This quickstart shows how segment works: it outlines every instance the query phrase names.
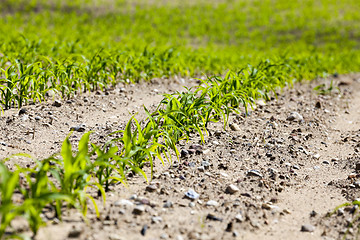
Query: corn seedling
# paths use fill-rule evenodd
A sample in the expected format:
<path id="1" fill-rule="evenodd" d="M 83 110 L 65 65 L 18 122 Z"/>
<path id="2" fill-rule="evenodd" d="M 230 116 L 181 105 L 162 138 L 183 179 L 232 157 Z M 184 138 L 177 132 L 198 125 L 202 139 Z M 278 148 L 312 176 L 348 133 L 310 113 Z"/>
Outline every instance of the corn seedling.
<path id="1" fill-rule="evenodd" d="M 70 204 L 74 204 L 74 200 L 71 195 L 60 193 L 60 191 L 50 179 L 49 180 L 48 174 L 51 170 L 52 166 L 50 160 L 45 160 L 41 162 L 38 162 L 36 168 L 32 169 L 19 169 L 25 175 L 25 181 L 22 182 L 20 190 L 24 199 L 24 215 L 27 220 L 32 231 L 35 237 L 40 226 L 45 224 L 41 218 L 41 214 L 45 206 L 50 205 L 63 204 L 61 203 L 65 201 Z M 61 219 L 61 212 L 58 208 L 56 213 L 57 217 Z"/>
<path id="2" fill-rule="evenodd" d="M 18 205 L 13 202 L 13 197 L 15 192 L 19 186 L 19 175 L 21 171 L 17 170 L 13 172 L 9 171 L 7 167 L 0 161 L 0 191 L 1 189 L 0 196 L 0 215 L 1 219 L 0 226 L 0 239 L 4 235 L 7 228 L 11 223 L 11 222 L 15 217 L 20 216 L 24 213 L 25 209 L 23 204 Z"/>
<path id="3" fill-rule="evenodd" d="M 90 158 L 93 152 L 89 152 L 89 138 L 90 132 L 84 134 L 79 142 L 79 148 L 74 157 L 73 155 L 72 148 L 68 137 L 63 141 L 61 152 L 61 159 L 55 158 L 49 158 L 57 164 L 57 168 L 51 172 L 55 178 L 59 182 L 60 188 L 60 193 L 66 195 L 71 196 L 75 201 L 75 207 L 81 208 L 84 215 L 86 215 L 87 209 L 87 199 L 90 199 L 94 205 L 97 215 L 99 215 L 98 207 L 93 197 L 89 194 L 86 191 L 88 187 L 93 187 L 102 193 L 103 199 L 105 202 L 105 192 L 103 187 L 98 183 L 92 181 L 93 164 L 91 163 Z M 61 205 L 57 203 L 57 212 L 60 212 Z"/>

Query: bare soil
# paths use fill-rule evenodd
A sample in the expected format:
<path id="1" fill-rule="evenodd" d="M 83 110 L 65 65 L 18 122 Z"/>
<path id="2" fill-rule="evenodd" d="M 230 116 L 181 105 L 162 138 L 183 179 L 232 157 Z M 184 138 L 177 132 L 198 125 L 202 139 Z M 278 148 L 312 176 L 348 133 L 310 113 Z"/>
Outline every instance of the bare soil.
<path id="1" fill-rule="evenodd" d="M 212 123 L 204 144 L 196 134 L 189 141 L 178 144 L 181 151 L 201 145 L 201 150 L 178 160 L 174 157 L 172 163 L 157 162 L 153 178 L 149 184 L 140 176 L 128 177 L 128 189 L 120 184 L 111 186 L 111 191 L 107 193 L 105 206 L 98 198 L 98 203 L 101 208 L 101 217 L 97 219 L 91 206 L 86 221 L 74 210 L 67 210 L 63 223 L 51 218 L 51 213 L 43 213 L 48 225 L 40 229 L 37 239 L 163 239 L 356 239 L 358 231 L 358 209 L 352 206 L 341 208 L 330 215 L 338 205 L 359 198 L 360 178 L 359 154 L 360 148 L 360 75 L 353 74 L 297 84 L 291 89 L 285 89 L 269 102 L 261 102 L 248 114 L 232 115 L 229 123 L 234 127 L 223 129 L 223 123 Z M 144 118 L 143 104 L 152 110 L 159 102 L 162 94 L 181 90 L 183 84 L 190 86 L 195 85 L 197 81 L 189 79 L 184 82 L 173 80 L 155 80 L 149 84 L 144 84 L 122 86 L 103 92 L 85 94 L 68 101 L 58 100 L 59 105 L 55 106 L 53 97 L 44 103 L 27 106 L 20 114 L 18 109 L 7 110 L 0 118 L 0 158 L 5 158 L 17 153 L 27 153 L 39 159 L 58 153 L 62 142 L 72 127 L 83 125 L 86 131 L 93 131 L 91 140 L 99 145 L 109 139 L 108 133 L 123 129 L 130 116 L 136 112 L 139 119 Z M 329 95 L 318 95 L 312 88 L 322 83 L 329 84 L 332 79 L 341 92 L 334 91 Z M 12 168 L 14 164 L 33 166 L 34 161 L 21 157 L 14 157 L 6 163 Z M 13 222 L 13 231 L 29 233 L 28 227 L 22 219 Z M 189 188 L 199 194 L 199 198 L 194 200 L 184 197 Z M 83 133 L 75 131 L 70 138 L 75 146 Z M 295 111 L 303 118 L 291 120 L 290 115 Z M 229 185 L 235 185 L 234 192 L 229 191 Z"/>

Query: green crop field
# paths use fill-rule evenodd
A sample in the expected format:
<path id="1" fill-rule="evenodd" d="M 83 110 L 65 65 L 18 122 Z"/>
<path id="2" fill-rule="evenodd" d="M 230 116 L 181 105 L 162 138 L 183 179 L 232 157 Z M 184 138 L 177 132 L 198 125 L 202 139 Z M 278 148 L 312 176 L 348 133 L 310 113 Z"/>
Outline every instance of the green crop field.
<path id="1" fill-rule="evenodd" d="M 63 97 L 70 97 L 83 91 L 105 88 L 122 81 L 136 82 L 143 79 L 147 80 L 158 77 L 211 75 L 222 75 L 228 70 L 237 71 L 251 64 L 253 66 L 266 59 L 276 63 L 286 64 L 292 77 L 298 80 L 309 79 L 328 74 L 358 71 L 360 61 L 358 56 L 360 35 L 359 6 L 355 0 L 339 1 L 324 0 L 320 1 L 200 1 L 196 2 L 164 1 L 134 1 L 67 1 L 23 1 L 19 0 L 7 1 L 2 0 L 1 8 L 0 32 L 1 108 L 19 107 L 31 101 L 41 101 L 49 89 L 56 90 Z"/>
<path id="2" fill-rule="evenodd" d="M 19 168 L 14 172 L 8 170 L 4 163 L 0 163 L 0 187 L 1 207 L 0 238 L 4 235 L 7 227 L 16 216 L 23 215 L 28 219 L 31 229 L 35 235 L 43 223 L 40 217 L 41 210 L 48 204 L 55 206 L 57 216 L 61 219 L 61 206 L 77 207 L 86 215 L 87 199 L 95 200 L 85 192 L 88 187 L 95 187 L 104 198 L 109 185 L 117 180 L 126 184 L 126 172 L 133 171 L 141 174 L 147 179 L 143 169 L 144 163 L 153 161 L 155 157 L 171 162 L 171 153 L 179 154 L 176 145 L 180 140 L 189 138 L 191 133 L 196 132 L 203 138 L 209 122 L 222 120 L 226 126 L 229 113 L 239 112 L 239 107 L 254 103 L 257 98 L 268 99 L 271 93 L 296 81 L 309 80 L 330 75 L 360 71 L 360 5 L 357 0 L 297 0 L 293 1 L 281 0 L 146 1 L 76 0 L 69 1 L 21 0 L 0 0 L 0 108 L 2 112 L 10 108 L 17 108 L 32 102 L 42 102 L 50 89 L 63 98 L 70 98 L 87 91 L 104 90 L 122 82 L 132 83 L 159 78 L 207 76 L 200 86 L 180 93 L 166 95 L 153 113 L 145 109 L 149 117 L 142 123 L 132 117 L 124 130 L 113 133 L 114 139 L 105 146 L 89 146 L 89 133 L 85 134 L 79 144 L 79 149 L 73 152 L 68 138 L 64 141 L 60 155 L 40 161 L 34 169 Z M 20 205 L 13 202 L 13 192 L 20 192 L 24 200 Z M 23 186 L 19 185 L 19 175 L 32 176 L 36 178 L 25 177 Z M 50 181 L 47 172 L 51 172 L 56 182 Z"/>

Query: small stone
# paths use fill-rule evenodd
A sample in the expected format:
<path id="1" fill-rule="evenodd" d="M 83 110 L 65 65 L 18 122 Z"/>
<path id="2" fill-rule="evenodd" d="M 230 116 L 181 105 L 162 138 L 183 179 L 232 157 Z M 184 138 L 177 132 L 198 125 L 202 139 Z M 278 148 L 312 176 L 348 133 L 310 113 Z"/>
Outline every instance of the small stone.
<path id="1" fill-rule="evenodd" d="M 228 178 L 229 176 L 229 175 L 223 172 L 220 172 L 220 176 L 222 176 L 224 178 Z"/>
<path id="2" fill-rule="evenodd" d="M 209 213 L 206 218 L 207 220 L 218 221 L 222 222 L 223 220 L 223 219 L 218 217 L 214 215 Z"/>
<path id="3" fill-rule="evenodd" d="M 297 165 L 293 165 L 292 168 L 296 170 L 299 170 L 301 168 Z"/>
<path id="4" fill-rule="evenodd" d="M 178 235 L 178 237 L 177 235 L 175 239 L 178 240 L 184 240 L 184 238 L 180 235 Z"/>
<path id="5" fill-rule="evenodd" d="M 137 200 L 138 198 L 139 197 L 135 194 L 131 196 L 130 199 L 131 200 Z"/>
<path id="6" fill-rule="evenodd" d="M 197 171 L 204 172 L 205 170 L 204 166 L 200 166 L 197 168 L 199 170 Z"/>
<path id="7" fill-rule="evenodd" d="M 141 233 L 142 236 L 145 236 L 146 232 L 148 228 L 148 225 L 145 224 L 142 228 L 140 233 Z"/>
<path id="8" fill-rule="evenodd" d="M 247 173 L 247 176 L 254 176 L 262 178 L 264 176 L 257 170 L 252 169 L 253 170 L 249 170 Z"/>
<path id="9" fill-rule="evenodd" d="M 142 215 L 145 211 L 145 206 L 143 205 L 139 205 L 134 208 L 132 213 L 136 215 Z"/>
<path id="10" fill-rule="evenodd" d="M 320 154 L 316 154 L 312 156 L 316 159 L 319 159 L 320 158 Z"/>
<path id="11" fill-rule="evenodd" d="M 330 162 L 326 160 L 325 160 L 321 163 L 328 165 L 330 164 Z"/>
<path id="12" fill-rule="evenodd" d="M 168 239 L 168 235 L 166 233 L 162 233 L 164 234 L 161 234 L 160 239 Z"/>
<path id="13" fill-rule="evenodd" d="M 174 204 L 170 201 L 166 201 L 166 203 L 162 206 L 165 208 L 171 208 L 173 205 Z"/>
<path id="14" fill-rule="evenodd" d="M 83 231 L 84 230 L 78 227 L 72 226 L 72 228 L 68 234 L 68 238 L 79 238 L 80 234 L 81 235 Z"/>
<path id="15" fill-rule="evenodd" d="M 348 179 L 355 179 L 356 178 L 356 174 L 352 173 L 348 175 Z"/>
<path id="16" fill-rule="evenodd" d="M 201 145 L 197 144 L 194 144 L 190 146 L 189 149 L 197 151 L 196 152 L 196 154 L 201 154 L 203 151 L 202 152 L 203 148 Z"/>
<path id="17" fill-rule="evenodd" d="M 138 198 L 137 201 L 139 204 L 146 205 L 150 206 L 154 204 L 155 203 L 150 202 L 150 200 L 145 198 Z"/>
<path id="18" fill-rule="evenodd" d="M 34 120 L 35 119 L 37 121 L 41 120 L 42 118 L 39 116 L 35 116 Z"/>
<path id="19" fill-rule="evenodd" d="M 247 193 L 241 193 L 241 196 L 247 197 L 251 198 L 253 196 L 251 194 L 246 192 Z"/>
<path id="20" fill-rule="evenodd" d="M 187 150 L 183 149 L 182 148 L 181 152 L 180 156 L 181 154 L 181 158 L 184 158 L 189 156 L 189 152 Z"/>
<path id="21" fill-rule="evenodd" d="M 304 232 L 313 232 L 315 229 L 316 228 L 312 225 L 310 224 L 306 224 L 301 226 L 301 231 Z"/>
<path id="22" fill-rule="evenodd" d="M 159 188 L 155 185 L 151 184 L 152 185 L 148 185 L 145 190 L 148 192 L 154 192 Z"/>
<path id="23" fill-rule="evenodd" d="M 122 200 L 115 201 L 114 204 L 115 207 L 123 207 L 127 208 L 128 207 L 132 207 L 134 205 L 131 201 L 124 199 L 120 199 Z"/>
<path id="24" fill-rule="evenodd" d="M 206 155 L 210 153 L 211 152 L 210 149 L 205 149 L 204 151 L 203 149 L 203 154 Z"/>
<path id="25" fill-rule="evenodd" d="M 162 218 L 158 216 L 155 216 L 151 218 L 152 223 L 155 224 L 162 222 L 164 220 Z"/>
<path id="26" fill-rule="evenodd" d="M 321 108 L 321 104 L 318 100 L 315 105 L 316 110 L 317 109 L 320 109 Z"/>
<path id="27" fill-rule="evenodd" d="M 0 145 L 5 146 L 7 146 L 7 143 L 3 142 L 0 142 Z"/>
<path id="28" fill-rule="evenodd" d="M 208 169 L 210 167 L 210 163 L 209 162 L 204 160 L 204 161 L 201 162 L 201 165 L 206 169 Z"/>
<path id="29" fill-rule="evenodd" d="M 339 208 L 337 212 L 338 217 L 339 216 L 343 216 L 344 214 L 345 213 L 343 208 Z"/>
<path id="30" fill-rule="evenodd" d="M 26 108 L 22 108 L 20 109 L 18 114 L 21 115 L 27 113 L 27 109 Z"/>
<path id="31" fill-rule="evenodd" d="M 229 184 L 231 185 L 228 185 L 226 189 L 226 193 L 233 194 L 239 191 L 239 188 L 233 184 Z"/>
<path id="32" fill-rule="evenodd" d="M 206 206 L 215 206 L 215 207 L 219 205 L 219 203 L 218 202 L 213 200 L 208 200 L 210 201 L 206 202 Z"/>
<path id="33" fill-rule="evenodd" d="M 194 149 L 189 149 L 187 150 L 190 155 L 192 155 L 196 153 L 196 150 Z"/>
<path id="34" fill-rule="evenodd" d="M 188 234 L 188 239 L 195 240 L 200 239 L 200 234 L 198 232 L 194 231 L 190 231 Z"/>
<path id="35" fill-rule="evenodd" d="M 356 163 L 355 169 L 356 171 L 360 171 L 360 163 Z"/>
<path id="36" fill-rule="evenodd" d="M 313 210 L 310 212 L 310 217 L 315 217 L 317 214 L 317 212 Z"/>
<path id="37" fill-rule="evenodd" d="M 187 193 L 186 191 L 185 193 L 185 197 L 189 198 L 187 199 L 195 200 L 199 198 L 201 196 L 192 189 L 188 189 Z"/>
<path id="38" fill-rule="evenodd" d="M 196 204 L 195 203 L 195 202 L 190 202 L 189 205 L 189 207 L 193 208 L 193 206 L 194 208 Z"/>
<path id="39" fill-rule="evenodd" d="M 62 105 L 63 104 L 59 101 L 57 100 L 56 99 L 52 105 L 53 106 L 57 107 L 61 107 Z"/>
<path id="40" fill-rule="evenodd" d="M 187 164 L 189 165 L 187 166 L 191 167 L 195 167 L 197 165 L 193 162 L 191 162 Z"/>
<path id="41" fill-rule="evenodd" d="M 303 116 L 301 115 L 297 112 L 292 112 L 287 118 L 286 120 L 291 121 L 295 121 L 299 122 L 303 121 Z"/>
<path id="42" fill-rule="evenodd" d="M 109 240 L 123 240 L 123 238 L 119 235 L 115 234 L 111 234 L 109 237 Z"/>
<path id="43" fill-rule="evenodd" d="M 109 226 L 113 224 L 113 221 L 107 220 L 105 220 L 105 222 L 104 220 L 102 224 L 105 226 Z"/>
<path id="44" fill-rule="evenodd" d="M 263 203 L 262 205 L 262 209 L 268 210 L 272 209 L 272 206 L 271 205 L 267 203 Z"/>
<path id="45" fill-rule="evenodd" d="M 168 178 L 170 178 L 170 173 L 169 172 L 165 172 L 163 173 L 162 174 L 162 175 Z"/>
<path id="46" fill-rule="evenodd" d="M 238 222 L 243 222 L 244 220 L 244 218 L 242 214 L 238 214 L 235 216 L 235 220 Z"/>
<path id="47" fill-rule="evenodd" d="M 226 229 L 224 230 L 227 232 L 231 232 L 233 229 L 233 223 L 231 222 L 230 221 L 227 225 Z"/>
<path id="48" fill-rule="evenodd" d="M 291 211 L 287 209 L 283 209 L 283 213 L 287 214 L 291 214 Z"/>
<path id="49" fill-rule="evenodd" d="M 160 190 L 160 194 L 163 195 L 169 195 L 168 191 L 164 188 L 162 187 Z"/>
<path id="50" fill-rule="evenodd" d="M 235 123 L 231 123 L 233 124 L 230 124 L 230 129 L 233 131 L 241 131 L 240 127 Z"/>
<path id="51" fill-rule="evenodd" d="M 81 132 L 85 132 L 85 130 L 86 126 L 83 124 L 80 125 L 71 127 L 70 130 L 71 131 Z"/>

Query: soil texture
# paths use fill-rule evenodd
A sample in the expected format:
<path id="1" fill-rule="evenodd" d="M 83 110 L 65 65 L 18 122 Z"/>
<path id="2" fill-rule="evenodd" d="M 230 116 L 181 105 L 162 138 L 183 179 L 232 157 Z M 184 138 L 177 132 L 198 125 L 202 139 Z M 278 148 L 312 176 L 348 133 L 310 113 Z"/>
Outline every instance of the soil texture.
<path id="1" fill-rule="evenodd" d="M 356 239 L 358 235 L 358 219 L 360 215 L 357 206 L 345 206 L 335 210 L 340 205 L 359 198 L 360 180 L 360 75 L 353 74 L 301 83 L 278 92 L 269 102 L 257 101 L 257 107 L 247 113 L 230 115 L 229 125 L 224 129 L 223 123 L 211 123 L 204 143 L 196 133 L 186 142 L 179 143 L 178 147 L 182 154 L 180 160 L 173 156 L 172 163 L 156 161 L 154 174 L 149 184 L 140 176 L 128 176 L 128 189 L 121 184 L 111 186 L 104 205 L 101 198 L 97 198 L 101 211 L 101 217 L 97 218 L 91 205 L 86 222 L 76 210 L 65 210 L 63 223 L 51 217 L 51 212 L 43 212 L 48 225 L 41 228 L 35 239 L 43 240 L 84 239 L 108 239 L 112 240 L 151 239 L 312 239 Z M 84 131 L 92 131 L 91 141 L 100 145 L 111 138 L 107 134 L 124 128 L 127 122 L 135 112 L 139 112 L 136 118 L 145 119 L 143 105 L 153 110 L 162 98 L 161 93 L 169 93 L 183 90 L 183 85 L 192 86 L 198 83 L 190 79 L 184 81 L 174 80 L 155 80 L 151 83 L 122 86 L 103 92 L 85 94 L 70 100 L 55 99 L 50 96 L 48 101 L 18 109 L 6 110 L 0 118 L 0 158 L 5 158 L 17 153 L 27 153 L 38 159 L 45 158 L 60 151 L 61 144 L 72 128 L 77 130 L 70 135 L 71 142 L 76 145 Z M 35 162 L 19 155 L 6 162 L 11 169 L 16 164 L 31 167 Z M 337 88 L 325 95 L 320 95 L 313 89 L 320 84 L 330 85 L 331 80 Z M 21 219 L 15 219 L 12 231 L 30 233 L 27 224 Z M 150 168 L 145 168 L 146 172 L 150 178 Z M 97 192 L 89 192 L 96 197 Z"/>

